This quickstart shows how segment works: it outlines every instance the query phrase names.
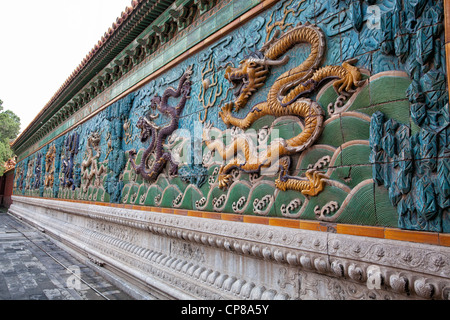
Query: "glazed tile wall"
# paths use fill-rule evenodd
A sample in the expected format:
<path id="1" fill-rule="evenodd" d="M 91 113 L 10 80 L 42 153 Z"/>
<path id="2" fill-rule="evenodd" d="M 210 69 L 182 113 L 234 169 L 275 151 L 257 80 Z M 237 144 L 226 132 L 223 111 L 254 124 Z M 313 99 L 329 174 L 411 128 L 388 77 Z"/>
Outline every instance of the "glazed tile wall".
<path id="1" fill-rule="evenodd" d="M 260 216 L 440 232 L 450 233 L 448 210 L 450 203 L 449 171 L 450 167 L 448 97 L 444 29 L 444 1 L 334 1 L 289 0 L 277 2 L 240 26 L 129 94 L 63 135 L 40 143 L 39 149 L 17 165 L 14 195 L 128 204 L 252 216 Z M 248 57 L 262 49 L 264 44 L 274 37 L 277 29 L 280 37 L 296 32 L 322 35 L 324 43 L 318 42 L 324 53 L 317 65 L 292 73 L 303 73 L 299 80 L 286 83 L 288 90 L 303 85 L 299 99 L 281 107 L 289 110 L 297 102 L 304 102 L 311 113 L 316 102 L 323 113 L 323 126 L 319 133 L 308 136 L 305 148 L 292 151 L 267 165 L 266 148 L 304 133 L 310 118 L 322 116 L 317 114 L 298 116 L 291 112 L 272 110 L 245 129 L 225 125 L 223 115 L 228 103 L 237 101 L 235 95 L 243 81 L 230 67 L 238 68 L 241 61 L 250 61 Z M 241 109 L 236 112 L 236 102 L 231 114 L 237 119 L 256 113 L 271 102 L 270 90 L 287 77 L 285 73 L 303 64 L 312 54 L 311 37 L 300 35 L 301 41 L 285 47 L 277 59 L 289 56 L 289 62 L 271 66 L 265 74 L 263 84 L 255 88 Z M 240 140 L 257 147 L 248 154 L 240 153 L 241 164 L 250 163 L 250 155 L 258 155 L 261 161 L 254 170 L 245 170 L 245 165 L 225 172 L 219 150 L 208 147 L 211 137 L 228 147 Z M 336 70 L 348 70 L 347 62 L 362 79 L 352 78 L 346 90 L 337 92 L 333 84 L 342 79 Z M 176 172 L 169 161 L 159 165 L 158 160 L 166 153 L 179 165 Z M 194 45 L 194 32 L 173 46 Z M 154 97 L 167 97 L 171 89 L 180 89 L 179 95 L 162 102 Z M 137 171 L 130 160 L 130 150 L 136 151 L 134 162 L 143 169 Z M 107 100 L 127 90 L 118 85 Z M 277 180 L 297 185 L 283 190 Z M 167 62 L 156 58 L 141 67 Z M 146 141 L 141 141 L 143 127 L 150 135 Z M 261 54 L 251 56 L 259 63 L 265 59 Z M 282 172 L 286 159 L 290 164 L 287 172 Z M 152 142 L 162 142 L 162 149 L 158 150 Z M 231 75 L 240 83 L 234 89 Z M 161 109 L 151 109 L 153 100 Z M 174 115 L 174 107 L 178 105 L 180 112 Z M 245 81 L 255 80 L 250 74 Z M 223 25 L 215 19 L 215 25 Z M 140 69 L 133 77 L 139 77 Z"/>

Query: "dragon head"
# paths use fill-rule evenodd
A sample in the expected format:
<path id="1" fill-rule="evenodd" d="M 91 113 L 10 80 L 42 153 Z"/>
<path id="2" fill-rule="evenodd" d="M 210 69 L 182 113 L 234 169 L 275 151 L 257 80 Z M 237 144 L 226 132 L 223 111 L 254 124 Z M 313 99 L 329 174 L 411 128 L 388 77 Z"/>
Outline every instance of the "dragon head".
<path id="1" fill-rule="evenodd" d="M 153 131 L 155 132 L 161 129 L 152 122 L 160 116 L 159 112 L 155 114 L 151 111 L 159 108 L 162 98 L 156 95 L 150 100 L 150 108 L 151 110 L 147 112 L 144 116 L 140 117 L 137 123 L 136 122 L 136 126 L 141 132 L 140 139 L 143 143 L 147 141 L 151 136 Z"/>
<path id="2" fill-rule="evenodd" d="M 156 95 L 150 100 L 150 108 L 154 110 L 156 110 L 161 103 L 162 99 L 160 96 Z"/>
<path id="3" fill-rule="evenodd" d="M 255 90 L 263 86 L 269 71 L 268 65 L 264 63 L 265 59 L 263 53 L 258 51 L 249 54 L 240 62 L 238 68 L 228 66 L 225 72 L 225 77 L 233 86 L 235 99 L 234 104 L 236 111 L 238 111 L 245 106 L 248 100 Z"/>
<path id="4" fill-rule="evenodd" d="M 142 143 L 146 142 L 150 137 L 152 132 L 151 127 L 152 126 L 149 120 L 145 117 L 141 117 L 138 121 L 136 125 L 137 128 L 141 130 L 141 132 L 140 139 Z"/>
<path id="5" fill-rule="evenodd" d="M 269 70 L 269 66 L 283 64 L 287 62 L 286 58 L 280 61 L 267 59 L 261 51 L 257 51 L 249 54 L 241 61 L 238 68 L 228 66 L 225 73 L 225 77 L 233 86 L 235 99 L 234 104 L 236 111 L 238 111 L 245 106 L 251 95 L 258 89 L 264 85 Z"/>
<path id="6" fill-rule="evenodd" d="M 101 136 L 99 132 L 92 132 L 90 136 L 88 138 L 88 144 L 93 147 L 94 147 L 98 146 L 101 140 Z"/>

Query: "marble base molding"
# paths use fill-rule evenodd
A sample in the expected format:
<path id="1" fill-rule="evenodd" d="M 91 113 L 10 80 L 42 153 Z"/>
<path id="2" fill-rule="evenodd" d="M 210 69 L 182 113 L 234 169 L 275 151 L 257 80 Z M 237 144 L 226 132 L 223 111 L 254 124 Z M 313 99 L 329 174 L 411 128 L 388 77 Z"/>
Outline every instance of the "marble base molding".
<path id="1" fill-rule="evenodd" d="M 61 201 L 14 196 L 9 213 L 29 223 L 96 264 L 100 268 L 104 268 L 145 291 L 157 299 L 200 300 L 231 299 L 242 300 L 281 299 L 285 300 L 392 299 L 425 299 L 450 300 L 450 248 L 442 246 L 280 227 L 175 215 Z"/>

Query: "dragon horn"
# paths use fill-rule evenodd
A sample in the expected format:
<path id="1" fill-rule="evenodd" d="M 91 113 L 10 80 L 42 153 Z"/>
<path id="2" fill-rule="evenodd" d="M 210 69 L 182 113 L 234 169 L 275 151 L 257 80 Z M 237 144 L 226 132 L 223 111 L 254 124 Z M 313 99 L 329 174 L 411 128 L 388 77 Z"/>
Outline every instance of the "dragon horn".
<path id="1" fill-rule="evenodd" d="M 280 30 L 278 29 L 276 29 L 274 33 L 273 37 L 264 44 L 263 45 L 259 51 L 263 53 L 276 41 L 280 33 Z"/>
<path id="2" fill-rule="evenodd" d="M 343 62 L 349 63 L 347 64 L 353 65 L 357 63 L 358 61 L 358 59 L 356 58 L 351 58 L 353 59 L 349 59 Z"/>
<path id="3" fill-rule="evenodd" d="M 263 64 L 265 65 L 274 66 L 278 66 L 286 64 L 289 60 L 290 59 L 289 56 L 285 56 L 284 58 L 280 60 L 264 59 Z"/>

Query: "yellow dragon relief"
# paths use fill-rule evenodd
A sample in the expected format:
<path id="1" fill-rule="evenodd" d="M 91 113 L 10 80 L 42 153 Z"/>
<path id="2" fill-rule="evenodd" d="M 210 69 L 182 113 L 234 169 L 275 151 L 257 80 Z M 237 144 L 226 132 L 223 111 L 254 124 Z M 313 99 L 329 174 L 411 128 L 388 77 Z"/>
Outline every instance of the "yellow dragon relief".
<path id="1" fill-rule="evenodd" d="M 84 160 L 81 165 L 81 173 L 83 180 L 82 189 L 85 194 L 88 190 L 90 185 L 93 184 L 95 188 L 101 186 L 101 179 L 103 174 L 107 172 L 106 166 L 102 162 L 99 168 L 99 160 L 101 153 L 100 147 L 101 137 L 98 132 L 94 132 L 88 137 L 87 148 L 87 159 Z M 94 151 L 97 153 L 94 155 Z"/>
<path id="2" fill-rule="evenodd" d="M 52 145 L 49 149 L 46 155 L 45 166 L 45 173 L 46 171 L 45 179 L 44 183 L 45 187 L 52 187 L 54 182 L 55 161 L 56 153 L 56 149 L 55 145 Z"/>
<path id="3" fill-rule="evenodd" d="M 340 66 L 326 66 L 320 68 L 326 48 L 325 37 L 320 28 L 314 25 L 301 23 L 281 35 L 279 31 L 258 51 L 252 53 L 242 60 L 238 68 L 228 67 L 225 73 L 225 78 L 233 85 L 235 98 L 234 102 L 228 103 L 224 106 L 219 114 L 226 125 L 246 129 L 250 127 L 255 121 L 267 115 L 278 117 L 285 116 L 298 116 L 304 123 L 304 128 L 301 133 L 290 139 L 279 139 L 272 141 L 263 155 L 255 153 L 248 138 L 239 134 L 226 148 L 221 140 L 212 140 L 209 136 L 210 123 L 203 132 L 203 139 L 208 148 L 212 151 L 218 152 L 221 158 L 228 161 L 219 170 L 218 182 L 220 188 L 227 189 L 232 182 L 231 171 L 235 168 L 248 172 L 259 172 L 263 168 L 268 168 L 280 160 L 278 164 L 281 169 L 279 178 L 275 183 L 276 187 L 282 191 L 293 190 L 301 192 L 305 195 L 316 196 L 324 189 L 326 176 L 322 173 L 312 170 L 307 171 L 304 178 L 289 176 L 290 156 L 303 151 L 311 146 L 315 142 L 322 132 L 324 119 L 324 112 L 320 105 L 305 96 L 314 91 L 325 81 L 334 80 L 333 87 L 339 95 L 349 96 L 359 87 L 363 85 L 360 70 L 353 65 L 357 60 L 346 61 Z M 278 77 L 269 91 L 267 101 L 256 104 L 242 119 L 232 115 L 233 108 L 236 112 L 245 107 L 252 94 L 258 89 L 264 86 L 270 67 L 286 64 L 289 60 L 288 56 L 281 57 L 296 45 L 304 43 L 308 44 L 312 47 L 309 57 L 299 65 Z M 246 158 L 243 162 L 235 156 L 239 153 Z"/>

